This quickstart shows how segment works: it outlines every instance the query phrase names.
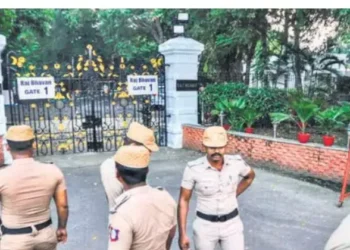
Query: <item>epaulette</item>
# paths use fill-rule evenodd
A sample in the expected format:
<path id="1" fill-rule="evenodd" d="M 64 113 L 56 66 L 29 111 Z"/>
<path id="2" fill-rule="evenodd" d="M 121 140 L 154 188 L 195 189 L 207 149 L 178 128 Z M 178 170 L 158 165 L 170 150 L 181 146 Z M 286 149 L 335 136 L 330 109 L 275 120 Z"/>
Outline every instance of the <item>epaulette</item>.
<path id="1" fill-rule="evenodd" d="M 234 155 L 226 155 L 227 159 L 232 160 L 243 160 L 243 159 L 240 155 L 236 154 Z"/>
<path id="2" fill-rule="evenodd" d="M 130 197 L 132 196 L 123 194 L 121 195 L 117 198 L 116 198 L 115 202 L 116 200 L 116 204 L 114 208 L 110 210 L 110 214 L 112 214 L 116 213 L 118 208 L 123 204 L 130 199 Z"/>
<path id="3" fill-rule="evenodd" d="M 54 162 L 50 161 L 45 161 L 42 163 L 47 164 L 54 164 Z"/>
<path id="4" fill-rule="evenodd" d="M 199 158 L 195 160 L 189 162 L 186 164 L 190 167 L 193 167 L 197 165 L 200 165 L 204 163 L 204 157 L 200 157 L 202 158 Z"/>

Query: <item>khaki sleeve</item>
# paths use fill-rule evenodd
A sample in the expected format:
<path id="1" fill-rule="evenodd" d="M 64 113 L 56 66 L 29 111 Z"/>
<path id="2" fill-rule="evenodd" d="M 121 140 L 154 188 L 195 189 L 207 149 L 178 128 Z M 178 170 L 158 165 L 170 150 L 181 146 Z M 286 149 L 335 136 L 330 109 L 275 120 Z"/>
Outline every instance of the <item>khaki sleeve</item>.
<path id="1" fill-rule="evenodd" d="M 4 184 L 4 177 L 1 173 L 0 176 L 0 197 L 1 195 L 1 194 L 4 190 L 5 185 Z"/>
<path id="2" fill-rule="evenodd" d="M 123 217 L 118 214 L 114 214 L 109 227 L 109 239 L 108 250 L 131 250 L 133 231 L 131 227 Z"/>
<path id="3" fill-rule="evenodd" d="M 175 204 L 174 211 L 173 226 L 177 226 L 177 207 Z"/>
<path id="4" fill-rule="evenodd" d="M 245 159 L 240 160 L 242 161 L 241 164 L 238 165 L 240 165 L 239 174 L 241 177 L 244 177 L 248 175 L 251 170 L 251 167 L 243 160 Z"/>
<path id="5" fill-rule="evenodd" d="M 192 190 L 194 186 L 195 183 L 193 171 L 189 166 L 186 166 L 185 170 L 184 171 L 181 186 L 182 187 L 186 189 Z"/>
<path id="6" fill-rule="evenodd" d="M 123 186 L 118 180 L 116 176 L 116 171 L 115 164 L 113 160 L 114 159 L 109 159 L 102 163 L 100 167 L 100 171 L 101 181 L 106 195 L 109 203 L 110 209 L 114 206 L 115 202 L 115 201 L 123 192 Z"/>
<path id="7" fill-rule="evenodd" d="M 170 199 L 171 208 L 169 210 L 171 209 L 171 211 L 170 211 L 172 215 L 172 226 L 176 226 L 177 224 L 177 204 L 173 197 L 168 193 L 169 201 Z"/>
<path id="8" fill-rule="evenodd" d="M 57 172 L 57 185 L 56 190 L 58 191 L 65 190 L 67 189 L 66 184 L 66 182 L 63 174 L 61 170 L 57 167 L 56 166 Z"/>

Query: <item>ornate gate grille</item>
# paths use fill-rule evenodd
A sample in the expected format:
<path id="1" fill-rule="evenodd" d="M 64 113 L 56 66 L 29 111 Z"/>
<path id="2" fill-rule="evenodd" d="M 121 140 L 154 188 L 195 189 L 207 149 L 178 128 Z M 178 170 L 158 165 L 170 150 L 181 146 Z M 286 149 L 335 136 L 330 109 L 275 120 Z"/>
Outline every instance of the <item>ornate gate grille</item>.
<path id="1" fill-rule="evenodd" d="M 85 56 L 80 55 L 76 58 L 72 59 L 72 63 L 64 64 L 43 65 L 39 68 L 33 65 L 26 65 L 26 58 L 19 56 L 9 56 L 12 62 L 7 61 L 7 76 L 9 91 L 9 104 L 6 108 L 7 125 L 28 124 L 35 130 L 36 155 L 44 155 L 62 153 L 68 153 L 114 151 L 123 144 L 129 124 L 133 121 L 137 121 L 154 130 L 158 145 L 167 146 L 166 120 L 165 79 L 164 60 L 160 55 L 144 62 L 135 60 L 126 61 L 123 57 L 114 58 L 108 63 L 93 50 L 92 46 L 88 44 Z M 55 98 L 50 100 L 23 101 L 18 99 L 17 84 L 17 77 L 34 77 L 36 76 L 53 76 L 55 80 Z M 129 96 L 127 89 L 127 78 L 129 74 L 140 75 L 158 75 L 158 96 Z"/>

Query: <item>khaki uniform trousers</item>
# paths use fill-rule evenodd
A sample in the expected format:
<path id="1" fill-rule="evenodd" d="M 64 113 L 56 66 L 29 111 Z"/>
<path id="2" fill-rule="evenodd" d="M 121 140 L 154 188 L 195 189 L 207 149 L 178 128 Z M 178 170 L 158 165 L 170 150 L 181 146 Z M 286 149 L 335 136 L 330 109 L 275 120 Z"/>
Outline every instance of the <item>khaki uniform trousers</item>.
<path id="1" fill-rule="evenodd" d="M 324 249 L 325 250 L 341 250 L 350 249 L 350 215 L 348 215 L 348 216 L 344 218 L 340 225 L 338 227 L 332 234 L 327 243 Z"/>
<path id="2" fill-rule="evenodd" d="M 57 241 L 56 230 L 51 226 L 47 227 L 34 233 L 28 234 L 16 234 L 18 235 L 8 234 L 2 235 L 0 243 L 0 249 L 3 250 L 56 250 L 57 245 Z"/>
<path id="3" fill-rule="evenodd" d="M 225 222 L 211 222 L 197 217 L 193 224 L 193 229 L 195 250 L 215 250 L 218 244 L 220 245 L 222 250 L 244 250 L 244 243 L 243 224 L 239 216 L 238 216 Z"/>

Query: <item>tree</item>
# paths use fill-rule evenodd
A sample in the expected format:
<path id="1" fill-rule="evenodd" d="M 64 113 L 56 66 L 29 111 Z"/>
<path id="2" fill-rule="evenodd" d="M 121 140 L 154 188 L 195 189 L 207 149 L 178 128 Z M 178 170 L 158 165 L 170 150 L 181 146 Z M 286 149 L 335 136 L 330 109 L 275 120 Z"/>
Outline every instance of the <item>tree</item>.
<path id="1" fill-rule="evenodd" d="M 26 57 L 31 55 L 35 61 L 40 57 L 36 52 L 40 50 L 40 40 L 49 33 L 50 25 L 54 17 L 54 13 L 53 10 L 34 10 L 36 9 L 26 10 L 17 9 L 15 10 L 2 10 L 0 21 L 0 27 L 2 27 L 1 31 L 7 36 L 8 44 L 6 48 L 5 53 L 10 50 L 21 51 L 21 54 Z"/>
<path id="2" fill-rule="evenodd" d="M 263 9 L 249 10 L 234 10 L 215 9 L 211 10 L 202 10 L 195 13 L 202 18 L 197 18 L 198 21 L 194 28 L 191 29 L 191 32 L 195 38 L 205 43 L 206 49 L 204 56 L 205 63 L 202 70 L 207 72 L 212 71 L 210 74 L 214 74 L 219 81 L 244 81 L 243 72 L 243 62 L 247 64 L 245 82 L 248 83 L 251 64 L 253 59 L 258 41 L 263 41 L 263 56 L 266 61 L 267 47 L 267 31 L 269 27 L 266 17 L 268 10 Z"/>
<path id="3" fill-rule="evenodd" d="M 94 48 L 98 49 L 98 53 L 105 56 L 110 55 L 110 48 L 105 46 L 104 46 L 102 37 L 98 25 L 98 12 L 90 9 L 72 9 L 68 10 L 55 10 L 55 18 L 52 24 L 52 27 L 48 36 L 42 40 L 43 53 L 42 51 L 43 59 L 43 63 L 68 62 L 68 63 L 72 61 L 72 57 L 76 57 L 84 52 L 85 49 L 88 44 L 92 44 Z"/>
<path id="4" fill-rule="evenodd" d="M 114 9 L 112 10 L 102 10 L 98 11 L 99 28 L 103 37 L 105 43 L 114 53 L 127 57 L 125 58 L 148 57 L 158 52 L 158 45 L 171 38 L 172 32 L 172 19 L 179 10 L 149 9 Z"/>

